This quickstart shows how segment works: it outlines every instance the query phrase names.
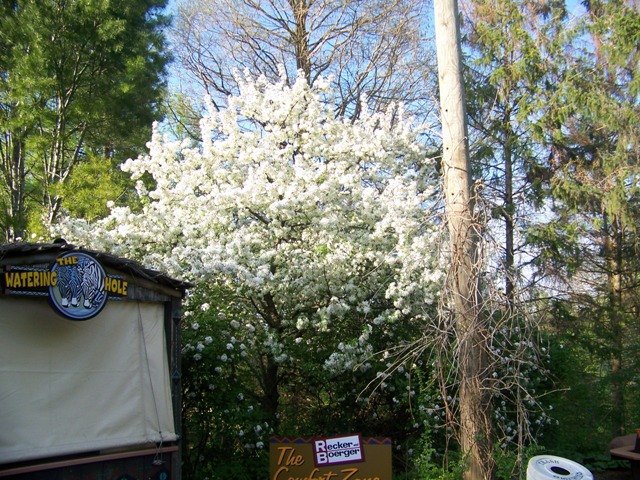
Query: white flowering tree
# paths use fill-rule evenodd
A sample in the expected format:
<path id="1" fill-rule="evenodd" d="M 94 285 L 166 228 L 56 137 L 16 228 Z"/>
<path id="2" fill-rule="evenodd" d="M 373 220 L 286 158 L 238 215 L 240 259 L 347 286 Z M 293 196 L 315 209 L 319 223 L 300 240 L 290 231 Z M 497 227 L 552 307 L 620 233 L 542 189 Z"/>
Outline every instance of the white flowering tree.
<path id="1" fill-rule="evenodd" d="M 414 392 L 408 380 L 411 365 L 393 367 L 404 386 L 392 384 L 386 377 L 391 361 L 374 354 L 416 339 L 426 316 L 435 309 L 442 274 L 438 245 L 439 229 L 426 212 L 433 202 L 437 180 L 431 160 L 412 125 L 399 106 L 383 113 L 364 111 L 356 122 L 335 118 L 326 81 L 318 81 L 312 86 L 302 77 L 292 85 L 242 77 L 239 93 L 222 112 L 212 107 L 201 121 L 202 142 L 196 145 L 164 137 L 157 127 L 146 154 L 123 165 L 136 181 L 142 208 L 114 207 L 108 217 L 94 224 L 69 220 L 64 226 L 64 237 L 132 258 L 198 284 L 188 306 L 184 348 L 185 380 L 185 408 L 196 416 L 201 430 L 235 432 L 238 448 L 261 448 L 269 432 L 290 433 L 314 422 L 326 431 L 299 431 L 303 434 L 322 434 L 369 415 L 371 434 L 389 435 L 398 422 L 385 416 Z M 332 408 L 339 426 L 326 424 L 330 418 L 323 409 Z M 211 439 L 191 446 L 202 456 Z M 378 387 L 373 394 L 359 395 L 370 384 Z"/>

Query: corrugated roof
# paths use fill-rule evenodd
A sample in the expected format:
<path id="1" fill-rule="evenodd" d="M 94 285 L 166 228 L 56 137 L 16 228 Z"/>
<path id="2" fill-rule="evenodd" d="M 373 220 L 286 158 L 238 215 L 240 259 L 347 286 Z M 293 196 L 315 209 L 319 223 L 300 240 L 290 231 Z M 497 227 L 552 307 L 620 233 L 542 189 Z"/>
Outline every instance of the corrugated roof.
<path id="1" fill-rule="evenodd" d="M 146 268 L 139 262 L 119 257 L 105 252 L 101 252 L 76 246 L 61 239 L 58 239 L 51 243 L 18 242 L 5 244 L 0 244 L 0 261 L 15 259 L 16 260 L 32 255 L 47 255 L 56 256 L 68 252 L 75 251 L 88 254 L 94 257 L 105 267 L 109 267 L 138 278 L 160 285 L 184 292 L 186 290 L 193 287 L 193 284 L 172 278 L 162 272 Z"/>

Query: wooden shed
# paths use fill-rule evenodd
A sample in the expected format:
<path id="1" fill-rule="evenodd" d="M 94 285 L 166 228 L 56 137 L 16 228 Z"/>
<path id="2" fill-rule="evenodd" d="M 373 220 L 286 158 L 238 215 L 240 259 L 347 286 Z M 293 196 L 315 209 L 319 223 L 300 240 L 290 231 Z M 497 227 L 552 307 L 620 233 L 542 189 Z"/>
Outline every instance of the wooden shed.
<path id="1" fill-rule="evenodd" d="M 1 290 L 0 295 L 0 477 L 23 479 L 180 480 L 180 333 L 181 303 L 189 284 L 143 267 L 138 263 L 101 252 L 80 248 L 60 240 L 53 243 L 19 243 L 0 245 Z"/>

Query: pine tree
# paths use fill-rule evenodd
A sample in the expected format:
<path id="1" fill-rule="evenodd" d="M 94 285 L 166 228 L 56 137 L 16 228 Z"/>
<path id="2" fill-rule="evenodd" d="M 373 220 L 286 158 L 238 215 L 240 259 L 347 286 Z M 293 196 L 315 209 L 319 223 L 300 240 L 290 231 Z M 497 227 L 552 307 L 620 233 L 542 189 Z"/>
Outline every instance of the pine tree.
<path id="1" fill-rule="evenodd" d="M 551 152 L 549 168 L 555 219 L 543 228 L 535 229 L 533 239 L 546 247 L 545 255 L 564 281 L 566 297 L 571 300 L 575 323 L 572 328 L 582 336 L 589 335 L 589 342 L 598 368 L 608 372 L 603 380 L 609 383 L 611 435 L 619 435 L 630 427 L 634 414 L 627 402 L 628 381 L 638 369 L 637 344 L 640 321 L 638 314 L 638 224 L 640 220 L 640 76 L 640 11 L 620 1 L 592 1 L 585 3 L 586 14 L 580 30 L 581 38 L 589 41 L 584 49 L 575 51 L 558 82 L 547 98 L 547 109 L 541 123 Z"/>

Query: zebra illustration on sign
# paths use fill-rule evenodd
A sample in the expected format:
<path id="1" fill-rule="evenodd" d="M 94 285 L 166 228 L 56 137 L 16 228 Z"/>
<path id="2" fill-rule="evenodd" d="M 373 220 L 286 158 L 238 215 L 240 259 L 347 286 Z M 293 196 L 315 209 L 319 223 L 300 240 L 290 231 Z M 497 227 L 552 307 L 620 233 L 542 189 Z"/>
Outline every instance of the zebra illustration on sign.
<path id="1" fill-rule="evenodd" d="M 76 267 L 72 265 L 62 265 L 57 270 L 58 286 L 61 298 L 61 305 L 65 308 L 71 306 L 76 308 L 79 304 L 81 292 L 81 280 Z"/>
<path id="2" fill-rule="evenodd" d="M 84 298 L 84 308 L 92 308 L 94 304 L 99 304 L 106 295 L 103 287 L 105 275 L 100 265 L 95 261 L 89 257 L 84 256 L 78 259 L 78 266 L 77 271 L 81 279 L 81 287 Z"/>
<path id="3" fill-rule="evenodd" d="M 56 272 L 57 284 L 49 287 L 49 295 L 53 306 L 61 315 L 74 320 L 86 320 L 95 316 L 101 311 L 107 301 L 107 295 L 104 288 L 106 275 L 101 265 L 91 256 L 83 253 L 75 252 L 58 257 L 52 267 L 52 272 Z"/>

